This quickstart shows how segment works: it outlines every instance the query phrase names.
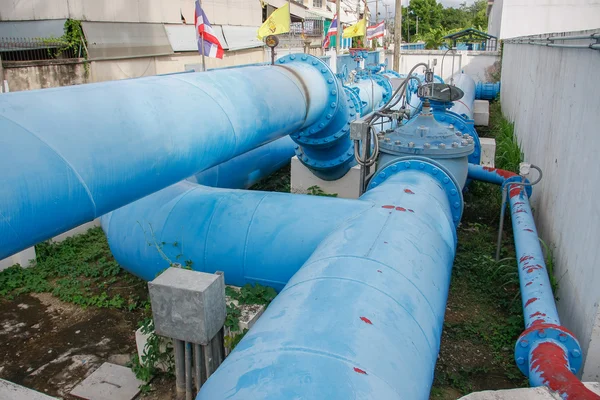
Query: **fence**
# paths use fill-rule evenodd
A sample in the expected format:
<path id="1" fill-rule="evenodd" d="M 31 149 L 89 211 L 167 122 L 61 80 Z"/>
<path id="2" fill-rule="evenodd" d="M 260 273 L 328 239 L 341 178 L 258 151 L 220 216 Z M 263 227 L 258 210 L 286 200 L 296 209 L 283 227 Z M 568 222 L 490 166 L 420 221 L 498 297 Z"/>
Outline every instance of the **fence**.
<path id="1" fill-rule="evenodd" d="M 73 58 L 79 58 L 84 55 L 84 51 L 81 47 L 77 48 L 68 47 L 66 43 L 56 39 L 32 38 L 6 38 L 2 37 L 0 40 L 0 52 L 3 61 L 30 61 Z"/>

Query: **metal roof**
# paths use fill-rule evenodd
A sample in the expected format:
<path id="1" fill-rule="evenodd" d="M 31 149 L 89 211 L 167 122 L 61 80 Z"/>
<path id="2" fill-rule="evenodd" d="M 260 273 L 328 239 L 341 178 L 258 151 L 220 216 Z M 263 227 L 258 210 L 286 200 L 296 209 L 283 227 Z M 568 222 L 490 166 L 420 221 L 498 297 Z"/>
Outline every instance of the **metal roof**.
<path id="1" fill-rule="evenodd" d="M 212 25 L 214 31 L 224 50 L 232 51 L 265 46 L 264 43 L 256 38 L 259 26 Z M 194 51 L 198 51 L 195 29 L 194 25 L 172 24 L 164 24 L 169 42 L 173 50 L 177 52 Z"/>
<path id="2" fill-rule="evenodd" d="M 64 33 L 64 25 L 67 19 L 58 19 L 54 20 L 17 21 L 6 21 L 0 22 L 0 38 L 17 38 L 21 39 L 42 38 L 60 38 Z"/>
<path id="3" fill-rule="evenodd" d="M 445 39 L 457 40 L 462 38 L 484 40 L 492 39 L 496 39 L 496 37 L 483 32 L 473 28 L 468 28 L 455 33 L 444 36 L 444 40 Z"/>
<path id="4" fill-rule="evenodd" d="M 173 50 L 168 38 L 163 24 L 157 23 L 133 23 L 111 22 L 96 22 L 82 21 L 82 27 L 87 41 L 88 53 L 90 60 L 99 59 L 125 58 L 163 55 L 172 54 Z"/>

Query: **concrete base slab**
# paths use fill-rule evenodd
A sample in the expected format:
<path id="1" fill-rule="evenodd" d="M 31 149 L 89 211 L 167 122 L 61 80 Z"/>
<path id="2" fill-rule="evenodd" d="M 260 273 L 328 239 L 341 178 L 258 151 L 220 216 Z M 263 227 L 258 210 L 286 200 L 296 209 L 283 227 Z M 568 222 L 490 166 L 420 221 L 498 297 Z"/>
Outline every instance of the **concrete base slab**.
<path id="1" fill-rule="evenodd" d="M 0 379 L 0 399 L 15 400 L 57 400 L 56 398 L 48 396 L 42 393 L 35 391 L 5 380 Z"/>
<path id="2" fill-rule="evenodd" d="M 476 126 L 489 126 L 489 101 L 485 100 L 474 100 L 474 122 Z"/>
<path id="3" fill-rule="evenodd" d="M 496 143 L 495 139 L 491 138 L 480 138 L 481 148 L 482 146 L 482 152 L 480 164 L 485 166 L 494 167 L 495 165 L 495 159 Z"/>
<path id="4" fill-rule="evenodd" d="M 324 192 L 328 194 L 337 194 L 337 197 L 355 199 L 359 197 L 360 175 L 360 166 L 353 167 L 344 177 L 335 181 L 325 181 L 317 177 L 294 156 L 291 160 L 291 193 L 301 193 L 305 194 L 309 192 L 309 187 L 318 186 Z"/>
<path id="5" fill-rule="evenodd" d="M 524 388 L 504 390 L 475 392 L 460 398 L 462 400 L 511 400 L 515 399 L 526 400 L 562 400 L 561 396 L 546 387 L 537 387 L 533 388 Z M 596 394 L 600 394 L 600 384 L 593 382 L 584 382 L 585 386 Z"/>
<path id="6" fill-rule="evenodd" d="M 27 249 L 13 255 L 0 261 L 0 271 L 10 267 L 18 263 L 22 267 L 28 267 L 33 265 L 36 258 L 35 246 Z M 92 228 L 100 226 L 100 220 L 98 217 L 97 219 L 79 226 L 70 230 L 51 239 L 54 242 L 61 242 L 70 237 L 85 233 Z"/>
<path id="7" fill-rule="evenodd" d="M 113 364 L 105 363 L 78 385 L 74 389 L 70 394 L 77 397 L 88 400 L 131 400 L 140 392 L 139 387 L 143 382 L 137 379 L 131 369 Z"/>
<path id="8" fill-rule="evenodd" d="M 35 247 L 31 247 L 29 248 L 2 260 L 0 260 L 0 271 L 8 268 L 18 263 L 20 266 L 25 268 L 34 265 L 36 257 Z"/>

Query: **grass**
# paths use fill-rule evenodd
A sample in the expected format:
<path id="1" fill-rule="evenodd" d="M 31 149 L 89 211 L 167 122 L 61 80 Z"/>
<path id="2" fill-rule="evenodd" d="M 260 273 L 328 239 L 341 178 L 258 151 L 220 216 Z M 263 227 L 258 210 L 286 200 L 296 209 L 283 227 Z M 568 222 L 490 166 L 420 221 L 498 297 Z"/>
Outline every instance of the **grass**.
<path id="1" fill-rule="evenodd" d="M 32 293 L 49 293 L 63 301 L 85 307 L 89 306 L 119 309 L 131 311 L 146 307 L 147 301 L 145 282 L 124 271 L 113 258 L 102 230 L 98 227 L 91 229 L 85 234 L 71 237 L 60 243 L 44 242 L 36 246 L 37 258 L 33 267 L 25 268 L 16 265 L 0 272 L 0 297 L 11 299 L 23 294 Z"/>

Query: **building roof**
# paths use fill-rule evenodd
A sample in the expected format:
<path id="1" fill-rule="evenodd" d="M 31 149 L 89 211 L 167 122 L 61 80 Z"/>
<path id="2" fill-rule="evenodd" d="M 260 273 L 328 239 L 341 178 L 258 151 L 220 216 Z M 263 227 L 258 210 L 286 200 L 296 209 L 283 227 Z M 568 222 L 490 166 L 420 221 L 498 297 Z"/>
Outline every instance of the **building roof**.
<path id="1" fill-rule="evenodd" d="M 469 40 L 481 40 L 496 39 L 496 37 L 483 32 L 473 28 L 468 28 L 455 33 L 444 36 L 444 39 L 448 39 L 456 41 L 460 39 Z"/>

